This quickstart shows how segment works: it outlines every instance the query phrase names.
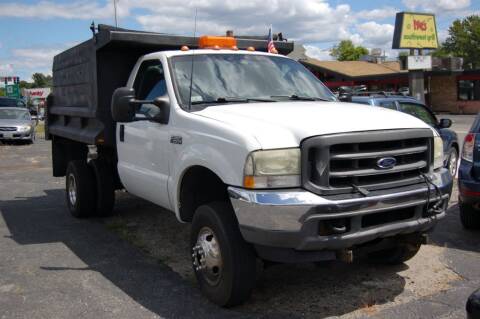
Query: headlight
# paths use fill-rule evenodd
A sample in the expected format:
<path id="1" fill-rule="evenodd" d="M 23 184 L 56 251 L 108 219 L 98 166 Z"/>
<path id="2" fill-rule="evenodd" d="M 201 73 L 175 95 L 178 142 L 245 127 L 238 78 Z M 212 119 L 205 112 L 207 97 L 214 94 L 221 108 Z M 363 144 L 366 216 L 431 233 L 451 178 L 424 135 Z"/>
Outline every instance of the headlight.
<path id="1" fill-rule="evenodd" d="M 434 136 L 434 151 L 433 149 L 434 155 L 434 159 L 433 168 L 436 169 L 443 167 L 443 158 L 444 154 L 443 149 L 443 141 L 441 137 L 436 136 L 435 138 Z"/>
<path id="2" fill-rule="evenodd" d="M 22 132 L 26 132 L 31 130 L 31 126 L 27 125 L 23 126 L 19 126 L 18 128 L 18 131 Z"/>
<path id="3" fill-rule="evenodd" d="M 252 152 L 247 158 L 244 171 L 244 188 L 271 188 L 294 187 L 300 187 L 300 149 L 294 148 L 296 149 L 285 149 L 258 151 Z"/>

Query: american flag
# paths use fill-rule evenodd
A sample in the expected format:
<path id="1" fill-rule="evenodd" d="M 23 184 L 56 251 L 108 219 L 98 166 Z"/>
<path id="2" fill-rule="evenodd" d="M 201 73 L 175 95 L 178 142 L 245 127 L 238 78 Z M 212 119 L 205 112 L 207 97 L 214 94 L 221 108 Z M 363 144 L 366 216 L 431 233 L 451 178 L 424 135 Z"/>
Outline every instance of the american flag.
<path id="1" fill-rule="evenodd" d="M 277 53 L 277 51 L 274 44 L 273 39 L 272 29 L 270 26 L 269 30 L 268 41 L 267 49 L 268 47 L 268 53 Z"/>

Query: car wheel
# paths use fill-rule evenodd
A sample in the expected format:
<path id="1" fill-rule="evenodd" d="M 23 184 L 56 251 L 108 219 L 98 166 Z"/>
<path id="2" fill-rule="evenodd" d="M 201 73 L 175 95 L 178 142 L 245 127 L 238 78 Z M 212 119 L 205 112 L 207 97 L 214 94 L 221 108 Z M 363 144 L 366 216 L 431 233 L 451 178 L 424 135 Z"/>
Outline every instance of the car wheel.
<path id="1" fill-rule="evenodd" d="M 373 252 L 368 255 L 369 260 L 375 263 L 386 264 L 394 265 L 403 263 L 408 260 L 414 257 L 418 252 L 421 246 L 421 243 L 399 243 L 394 247 L 389 249 Z"/>
<path id="2" fill-rule="evenodd" d="M 460 219 L 462 224 L 464 228 L 469 229 L 480 229 L 480 210 L 477 210 L 473 207 L 471 205 L 460 203 L 459 205 L 460 215 Z"/>
<path id="3" fill-rule="evenodd" d="M 71 161 L 68 165 L 66 173 L 66 198 L 68 209 L 73 216 L 79 218 L 83 218 L 91 216 L 95 214 L 96 206 L 96 192 L 95 177 L 92 169 L 85 161 L 78 160 L 74 161 Z"/>
<path id="4" fill-rule="evenodd" d="M 207 298 L 219 306 L 226 307 L 234 306 L 242 303 L 248 299 L 254 287 L 256 279 L 256 257 L 253 247 L 244 240 L 241 234 L 231 204 L 220 202 L 216 202 L 200 206 L 196 211 L 193 219 L 190 244 L 193 267 L 200 289 Z"/>
<path id="5" fill-rule="evenodd" d="M 458 153 L 456 149 L 452 147 L 449 153 L 449 156 L 448 160 L 447 167 L 452 176 L 455 178 L 458 166 Z"/>

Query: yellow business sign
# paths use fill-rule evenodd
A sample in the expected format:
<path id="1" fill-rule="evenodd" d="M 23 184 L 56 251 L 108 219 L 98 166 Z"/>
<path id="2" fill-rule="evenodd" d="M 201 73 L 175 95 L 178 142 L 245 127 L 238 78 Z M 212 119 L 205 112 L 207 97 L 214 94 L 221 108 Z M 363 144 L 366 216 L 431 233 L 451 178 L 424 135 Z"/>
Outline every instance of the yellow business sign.
<path id="1" fill-rule="evenodd" d="M 399 12 L 396 16 L 394 36 L 392 46 L 393 49 L 434 49 L 438 48 L 438 42 L 435 18 L 434 14 L 417 13 Z"/>

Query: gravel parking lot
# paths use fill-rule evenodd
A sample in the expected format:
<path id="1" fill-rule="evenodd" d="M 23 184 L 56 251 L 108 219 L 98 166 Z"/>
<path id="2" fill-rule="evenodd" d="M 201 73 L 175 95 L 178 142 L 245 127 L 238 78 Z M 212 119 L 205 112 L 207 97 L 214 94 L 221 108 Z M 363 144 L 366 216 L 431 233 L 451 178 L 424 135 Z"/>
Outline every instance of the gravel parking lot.
<path id="1" fill-rule="evenodd" d="M 79 317 L 89 318 L 226 317 L 297 317 L 316 318 L 331 317 L 354 318 L 465 318 L 464 306 L 467 296 L 480 285 L 480 232 L 470 232 L 461 228 L 455 192 L 452 197 L 447 216 L 430 235 L 431 242 L 422 248 L 418 255 L 404 265 L 393 267 L 371 265 L 361 260 L 348 264 L 333 262 L 323 264 L 277 265 L 266 268 L 259 276 L 258 285 L 251 300 L 245 305 L 228 310 L 218 308 L 205 300 L 196 287 L 189 261 L 188 246 L 189 225 L 178 223 L 172 213 L 123 192 L 117 192 L 116 216 L 105 219 L 75 220 L 69 216 L 64 203 L 64 180 L 51 177 L 50 143 L 39 139 L 35 145 L 0 145 L 0 318 L 56 318 Z M 454 122 L 454 129 L 462 140 L 474 117 L 449 116 Z"/>

